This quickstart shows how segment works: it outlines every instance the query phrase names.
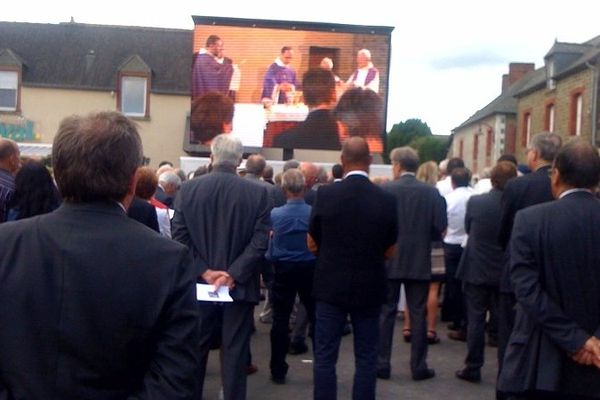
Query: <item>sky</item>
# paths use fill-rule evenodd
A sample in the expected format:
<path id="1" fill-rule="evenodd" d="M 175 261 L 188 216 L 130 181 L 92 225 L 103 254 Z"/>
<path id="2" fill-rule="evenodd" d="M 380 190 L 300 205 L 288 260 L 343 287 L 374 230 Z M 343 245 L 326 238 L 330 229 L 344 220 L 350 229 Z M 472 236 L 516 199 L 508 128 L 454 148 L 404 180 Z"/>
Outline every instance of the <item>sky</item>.
<path id="1" fill-rule="evenodd" d="M 371 0 L 362 3 L 333 0 L 303 0 L 297 3 L 272 0 L 248 0 L 194 1 L 172 0 L 161 2 L 130 0 L 106 0 L 99 2 L 57 0 L 51 1 L 31 1 L 9 2 L 2 7 L 0 20 L 7 21 L 50 23 L 68 22 L 71 18 L 80 23 L 141 26 L 169 28 L 193 29 L 192 15 L 285 20 L 351 24 L 393 26 L 388 111 L 388 130 L 394 124 L 410 118 L 418 118 L 427 123 L 435 134 L 447 134 L 500 94 L 502 74 L 508 73 L 508 62 L 534 62 L 537 68 L 543 65 L 543 58 L 555 41 L 580 43 L 600 35 L 600 26 L 597 22 L 600 6 L 600 2 L 584 0 L 556 1 L 497 0 L 479 1 L 464 0 L 444 1 L 422 0 L 409 1 Z"/>

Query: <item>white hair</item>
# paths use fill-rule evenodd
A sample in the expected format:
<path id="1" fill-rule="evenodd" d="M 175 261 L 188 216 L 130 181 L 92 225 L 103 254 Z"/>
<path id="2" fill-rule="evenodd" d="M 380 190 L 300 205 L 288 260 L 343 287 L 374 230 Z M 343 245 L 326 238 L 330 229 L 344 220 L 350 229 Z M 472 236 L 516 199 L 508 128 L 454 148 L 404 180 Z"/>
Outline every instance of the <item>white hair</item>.
<path id="1" fill-rule="evenodd" d="M 160 184 L 173 184 L 178 189 L 181 185 L 182 181 L 178 174 L 171 170 L 170 171 L 166 171 L 160 174 L 159 178 L 158 179 Z"/>
<path id="2" fill-rule="evenodd" d="M 329 70 L 332 70 L 334 65 L 332 59 L 328 57 L 326 57 L 322 59 L 320 64 L 321 66 L 326 65 Z"/>
<path id="3" fill-rule="evenodd" d="M 358 54 L 362 54 L 363 55 L 369 60 L 371 60 L 371 54 L 370 50 L 366 49 L 362 49 L 358 51 Z"/>
<path id="4" fill-rule="evenodd" d="M 240 139 L 230 134 L 220 134 L 213 139 L 211 143 L 211 152 L 213 165 L 224 165 L 224 164 L 236 167 L 238 166 L 242 158 L 243 152 L 243 147 Z"/>

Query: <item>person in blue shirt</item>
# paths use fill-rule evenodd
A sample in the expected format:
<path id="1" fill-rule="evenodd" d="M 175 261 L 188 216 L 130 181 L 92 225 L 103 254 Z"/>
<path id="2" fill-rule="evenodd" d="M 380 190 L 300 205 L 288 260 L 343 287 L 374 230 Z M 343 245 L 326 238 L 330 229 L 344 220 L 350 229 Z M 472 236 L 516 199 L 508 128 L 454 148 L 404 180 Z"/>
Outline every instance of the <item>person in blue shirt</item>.
<path id="1" fill-rule="evenodd" d="M 275 274 L 272 291 L 273 321 L 270 335 L 271 343 L 271 358 L 270 362 L 271 380 L 278 384 L 284 384 L 288 369 L 288 365 L 285 360 L 290 342 L 289 333 L 289 319 L 297 294 L 307 311 L 311 332 L 313 331 L 314 317 L 314 300 L 312 296 L 312 286 L 315 264 L 315 257 L 309 250 L 307 243 L 307 237 L 311 208 L 304 200 L 305 179 L 302 173 L 297 169 L 290 169 L 283 174 L 282 185 L 288 202 L 283 206 L 275 208 L 271 211 L 272 232 L 269 246 L 266 257 L 273 262 Z"/>

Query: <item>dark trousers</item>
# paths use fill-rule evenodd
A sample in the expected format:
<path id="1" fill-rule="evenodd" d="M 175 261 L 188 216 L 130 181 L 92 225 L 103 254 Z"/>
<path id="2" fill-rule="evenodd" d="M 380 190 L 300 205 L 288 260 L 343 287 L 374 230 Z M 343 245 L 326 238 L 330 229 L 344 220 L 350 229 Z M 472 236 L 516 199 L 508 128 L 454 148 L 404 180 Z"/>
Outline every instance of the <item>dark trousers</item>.
<path id="1" fill-rule="evenodd" d="M 352 396 L 352 400 L 374 400 L 376 393 L 376 371 L 379 324 L 380 306 L 358 307 L 341 307 L 329 303 L 316 301 L 316 312 L 314 362 L 314 400 L 337 400 L 337 384 L 336 367 L 343 328 L 349 313 L 353 330 L 355 361 L 355 370 Z"/>
<path id="2" fill-rule="evenodd" d="M 507 346 L 514 324 L 515 316 L 515 312 L 514 308 L 516 304 L 516 300 L 513 294 L 509 293 L 504 293 L 500 292 L 498 299 L 498 376 L 502 368 L 504 356 Z"/>
<path id="3" fill-rule="evenodd" d="M 465 360 L 465 364 L 468 369 L 478 370 L 484 365 L 485 334 L 486 316 L 487 312 L 496 308 L 498 300 L 498 288 L 494 286 L 480 285 L 465 283 L 463 288 L 466 301 L 468 319 L 467 332 L 467 355 Z"/>
<path id="4" fill-rule="evenodd" d="M 200 335 L 199 350 L 200 366 L 198 388 L 195 399 L 200 400 L 202 396 L 203 387 L 206 371 L 206 366 L 215 324 L 222 321 L 221 336 L 221 345 L 223 354 L 222 361 L 222 381 L 225 400 L 246 400 L 246 374 L 249 361 L 250 341 L 253 325 L 253 314 L 254 304 L 250 303 L 240 302 L 217 304 L 206 302 L 198 302 Z"/>
<path id="5" fill-rule="evenodd" d="M 289 366 L 285 361 L 290 342 L 289 331 L 289 321 L 297 293 L 306 309 L 311 331 L 314 324 L 314 301 L 311 294 L 313 281 L 315 261 L 307 262 L 275 262 L 275 273 L 272 290 L 273 323 L 270 334 L 271 344 L 271 356 L 270 367 L 272 376 L 280 378 L 285 376 Z"/>
<path id="6" fill-rule="evenodd" d="M 463 293 L 462 292 L 462 284 L 460 280 L 456 279 L 456 274 L 460 261 L 462 255 L 463 249 L 460 245 L 449 244 L 443 243 L 444 253 L 444 258 L 446 270 L 446 283 L 442 308 L 442 320 L 452 322 L 457 328 L 466 329 L 466 319 Z"/>
<path id="7" fill-rule="evenodd" d="M 404 284 L 405 288 L 407 305 L 409 311 L 411 331 L 411 352 L 410 365 L 413 376 L 427 370 L 427 351 L 428 347 L 427 336 L 427 301 L 430 281 L 387 279 L 387 302 L 381 307 L 380 324 L 380 335 L 377 366 L 378 370 L 391 371 L 391 352 L 393 345 L 393 335 L 396 318 L 397 306 L 399 299 L 401 285 Z"/>

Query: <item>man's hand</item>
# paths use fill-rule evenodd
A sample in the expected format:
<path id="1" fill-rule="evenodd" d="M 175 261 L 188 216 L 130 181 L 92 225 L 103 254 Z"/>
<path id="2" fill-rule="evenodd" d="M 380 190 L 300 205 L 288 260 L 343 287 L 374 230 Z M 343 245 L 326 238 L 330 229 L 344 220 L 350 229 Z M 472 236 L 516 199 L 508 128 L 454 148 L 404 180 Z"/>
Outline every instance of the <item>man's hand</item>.
<path id="1" fill-rule="evenodd" d="M 279 84 L 279 90 L 283 92 L 293 91 L 294 89 L 294 85 L 291 85 L 293 84 L 286 82 L 284 82 Z"/>
<path id="2" fill-rule="evenodd" d="M 235 283 L 233 279 L 229 274 L 225 273 L 224 273 L 215 280 L 212 284 L 213 284 L 215 289 L 213 290 L 217 291 L 221 286 L 226 286 L 230 289 L 232 289 L 235 287 Z"/>
<path id="3" fill-rule="evenodd" d="M 600 368 L 600 340 L 592 335 L 585 343 L 583 347 L 571 356 L 572 359 L 578 363 L 585 365 L 593 365 L 598 368 Z"/>

